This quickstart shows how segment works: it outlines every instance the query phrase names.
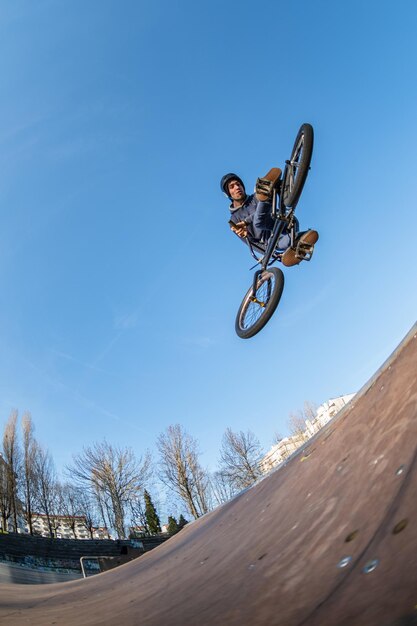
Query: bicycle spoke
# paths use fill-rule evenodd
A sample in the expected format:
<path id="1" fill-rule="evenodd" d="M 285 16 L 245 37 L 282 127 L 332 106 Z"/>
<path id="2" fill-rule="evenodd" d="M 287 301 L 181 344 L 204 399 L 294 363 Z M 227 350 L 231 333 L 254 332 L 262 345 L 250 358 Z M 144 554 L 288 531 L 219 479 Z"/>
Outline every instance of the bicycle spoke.
<path id="1" fill-rule="evenodd" d="M 254 325 L 260 318 L 263 314 L 266 306 L 270 298 L 274 286 L 273 279 L 273 275 L 269 275 L 267 279 L 263 281 L 261 285 L 258 287 L 255 295 L 256 301 L 253 300 L 251 294 L 249 294 L 247 301 L 242 311 L 242 324 L 243 328 L 248 328 Z"/>
<path id="2" fill-rule="evenodd" d="M 286 163 L 286 167 L 284 171 L 282 190 L 280 198 L 280 209 L 283 210 L 290 208 L 294 210 L 299 200 L 309 169 L 312 153 L 314 137 L 313 129 L 310 124 L 303 124 L 300 128 L 289 159 Z"/>
<path id="3" fill-rule="evenodd" d="M 264 270 L 258 278 L 255 294 L 253 296 L 253 287 L 250 288 L 243 299 L 236 318 L 235 326 L 237 334 L 242 338 L 250 338 L 264 327 L 274 312 L 279 302 L 284 284 L 284 275 L 280 269 L 274 267 L 269 270 Z"/>

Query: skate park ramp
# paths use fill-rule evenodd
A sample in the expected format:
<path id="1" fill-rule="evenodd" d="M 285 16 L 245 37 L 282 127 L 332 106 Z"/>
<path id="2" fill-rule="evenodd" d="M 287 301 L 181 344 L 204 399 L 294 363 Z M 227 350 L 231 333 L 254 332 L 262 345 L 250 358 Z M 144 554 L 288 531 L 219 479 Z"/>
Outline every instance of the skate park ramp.
<path id="1" fill-rule="evenodd" d="M 164 544 L 134 561 L 89 579 L 49 585 L 2 585 L 0 591 L 0 623 L 9 625 L 159 625 L 203 626 L 207 625 L 358 626 L 406 626 L 417 623 L 417 331 L 416 324 L 396 350 L 370 381 L 336 417 L 283 466 L 226 504 L 188 526 Z"/>

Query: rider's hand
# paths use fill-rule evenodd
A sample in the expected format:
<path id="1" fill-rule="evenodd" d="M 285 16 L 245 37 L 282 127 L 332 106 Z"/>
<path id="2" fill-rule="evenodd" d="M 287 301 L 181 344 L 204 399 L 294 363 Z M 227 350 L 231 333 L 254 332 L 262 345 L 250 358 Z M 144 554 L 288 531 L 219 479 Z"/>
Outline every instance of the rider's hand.
<path id="1" fill-rule="evenodd" d="M 233 225 L 231 225 L 231 228 L 238 236 L 242 238 L 246 238 L 248 233 L 247 224 L 243 221 L 241 221 Z"/>

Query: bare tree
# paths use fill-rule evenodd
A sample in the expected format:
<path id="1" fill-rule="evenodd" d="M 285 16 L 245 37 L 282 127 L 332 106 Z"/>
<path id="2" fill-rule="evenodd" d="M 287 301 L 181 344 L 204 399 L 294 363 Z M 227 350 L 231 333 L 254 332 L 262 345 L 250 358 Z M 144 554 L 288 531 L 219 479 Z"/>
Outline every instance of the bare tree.
<path id="1" fill-rule="evenodd" d="M 56 473 L 52 457 L 48 451 L 38 444 L 36 444 L 33 460 L 34 459 L 33 465 L 36 488 L 36 500 L 40 513 L 46 516 L 49 533 L 52 538 L 56 533 L 56 519 L 54 515 L 56 511 L 57 505 L 58 490 Z"/>
<path id="2" fill-rule="evenodd" d="M 198 460 L 198 454 L 191 456 L 189 460 L 191 473 L 194 482 L 196 495 L 196 500 L 200 511 L 203 514 L 207 513 L 212 508 L 211 487 L 210 477 L 207 471 L 202 468 Z"/>
<path id="3" fill-rule="evenodd" d="M 130 448 L 118 449 L 105 441 L 83 449 L 83 453 L 73 456 L 74 466 L 67 468 L 69 472 L 81 485 L 88 486 L 92 493 L 99 494 L 101 505 L 105 507 L 107 513 L 110 517 L 111 524 L 115 529 L 119 538 L 125 538 L 125 522 L 126 508 L 130 500 L 142 491 L 149 477 L 151 461 L 149 453 L 138 460 Z"/>
<path id="4" fill-rule="evenodd" d="M 23 416 L 22 420 L 23 440 L 23 487 L 22 491 L 23 495 L 23 514 L 28 525 L 30 535 L 33 535 L 33 506 L 35 499 L 36 483 L 34 465 L 36 450 L 36 442 L 34 438 L 34 428 L 30 412 L 26 412 Z"/>
<path id="5" fill-rule="evenodd" d="M 196 519 L 209 511 L 209 492 L 210 486 L 208 476 L 199 463 L 199 454 L 196 441 L 178 424 L 167 427 L 167 431 L 159 436 L 157 443 L 160 456 L 160 479 L 166 486 L 170 488 L 182 499 L 191 515 Z"/>
<path id="6" fill-rule="evenodd" d="M 273 437 L 272 441 L 272 445 L 276 445 L 281 442 L 283 438 L 282 434 L 278 431 L 275 431 Z"/>
<path id="7" fill-rule="evenodd" d="M 307 421 L 307 419 L 311 421 L 316 417 L 318 408 L 316 403 L 312 402 L 313 401 L 306 400 L 304 403 L 304 409 L 303 411 L 304 417 Z"/>
<path id="8" fill-rule="evenodd" d="M 245 433 L 241 431 L 237 433 L 228 428 L 223 436 L 222 444 L 220 454 L 220 470 L 225 477 L 235 489 L 242 489 L 251 485 L 262 475 L 258 465 L 262 454 L 260 442 L 250 430 Z"/>
<path id="9" fill-rule="evenodd" d="M 76 528 L 77 524 L 77 518 L 80 518 L 80 513 L 79 490 L 76 486 L 67 482 L 65 483 L 57 483 L 57 503 L 55 512 L 66 519 L 67 523 L 71 530 L 74 538 L 77 538 Z"/>
<path id="10" fill-rule="evenodd" d="M 306 421 L 308 420 L 312 421 L 315 417 L 317 412 L 317 405 L 313 402 L 307 400 L 304 403 L 304 407 L 302 411 L 301 409 L 296 412 L 291 412 L 289 415 L 288 422 L 287 422 L 291 435 L 294 436 L 306 439 L 308 437 L 306 433 Z"/>
<path id="11" fill-rule="evenodd" d="M 215 471 L 211 478 L 213 496 L 216 503 L 219 505 L 229 501 L 233 496 L 237 494 L 239 490 L 234 487 L 231 483 L 228 476 L 221 471 Z"/>
<path id="12" fill-rule="evenodd" d="M 132 527 L 140 527 L 144 529 L 143 533 L 150 536 L 146 516 L 146 510 L 145 505 L 141 498 L 136 498 L 130 502 L 131 519 L 132 523 Z M 135 531 L 133 531 L 131 535 L 135 535 Z"/>
<path id="13" fill-rule="evenodd" d="M 3 453 L 5 465 L 6 489 L 8 504 L 7 508 L 10 512 L 14 532 L 17 532 L 18 526 L 18 514 L 20 511 L 20 503 L 18 499 L 18 491 L 19 487 L 18 480 L 20 474 L 21 456 L 21 452 L 18 441 L 17 428 L 17 422 L 18 414 L 16 410 L 13 410 L 10 415 L 5 427 L 3 438 Z"/>
<path id="14" fill-rule="evenodd" d="M 293 412 L 289 413 L 288 424 L 289 430 L 291 435 L 298 437 L 303 437 L 306 429 L 306 419 L 302 411 L 298 411 L 297 413 Z"/>
<path id="15" fill-rule="evenodd" d="M 58 483 L 57 488 L 58 497 L 56 511 L 59 515 L 65 518 L 67 524 L 71 530 L 74 538 L 77 538 L 77 526 L 82 525 L 89 532 L 90 538 L 93 538 L 93 530 L 98 525 L 98 516 L 96 504 L 93 500 L 89 491 L 69 482 Z"/>
<path id="16" fill-rule="evenodd" d="M 94 539 L 93 533 L 94 529 L 99 526 L 99 515 L 97 505 L 97 503 L 88 490 L 77 487 L 79 509 L 81 517 L 81 521 L 89 533 L 91 539 Z M 107 527 L 105 520 L 103 526 Z"/>
<path id="17" fill-rule="evenodd" d="M 100 491 L 97 485 L 92 485 L 90 492 L 91 492 L 91 497 L 93 502 L 97 505 L 97 509 L 99 513 L 100 518 L 104 527 L 108 528 L 112 528 L 112 521 L 111 507 L 109 507 L 108 499 L 105 494 Z"/>
<path id="18" fill-rule="evenodd" d="M 9 495 L 9 490 L 8 486 L 9 482 L 8 470 L 6 462 L 5 462 L 2 454 L 0 454 L 0 502 L 1 524 L 1 528 L 4 532 L 8 530 L 8 521 L 10 517 L 11 513 L 11 503 Z"/>

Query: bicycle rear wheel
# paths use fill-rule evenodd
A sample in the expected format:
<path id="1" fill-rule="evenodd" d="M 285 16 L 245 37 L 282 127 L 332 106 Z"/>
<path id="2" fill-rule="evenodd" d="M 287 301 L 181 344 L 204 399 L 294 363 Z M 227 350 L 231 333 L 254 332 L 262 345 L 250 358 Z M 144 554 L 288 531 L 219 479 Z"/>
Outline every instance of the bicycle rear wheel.
<path id="1" fill-rule="evenodd" d="M 294 209 L 299 199 L 307 177 L 310 165 L 313 150 L 314 134 L 311 124 L 304 123 L 300 128 L 295 141 L 291 156 L 284 169 L 283 181 L 281 190 L 280 203 L 281 208 L 289 208 Z"/>
<path id="2" fill-rule="evenodd" d="M 256 334 L 264 327 L 271 317 L 277 307 L 281 297 L 284 285 L 284 274 L 278 267 L 272 267 L 262 272 L 258 280 L 255 296 L 252 295 L 252 286 L 247 292 L 241 304 L 236 317 L 235 328 L 237 335 L 244 339 L 250 338 Z"/>

